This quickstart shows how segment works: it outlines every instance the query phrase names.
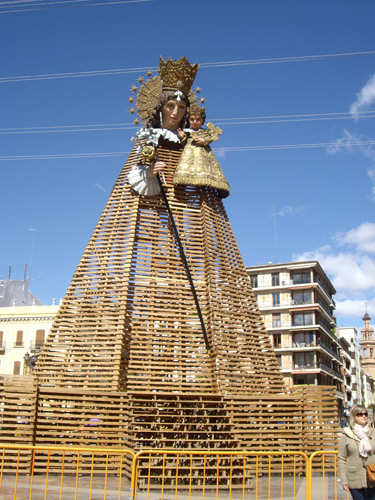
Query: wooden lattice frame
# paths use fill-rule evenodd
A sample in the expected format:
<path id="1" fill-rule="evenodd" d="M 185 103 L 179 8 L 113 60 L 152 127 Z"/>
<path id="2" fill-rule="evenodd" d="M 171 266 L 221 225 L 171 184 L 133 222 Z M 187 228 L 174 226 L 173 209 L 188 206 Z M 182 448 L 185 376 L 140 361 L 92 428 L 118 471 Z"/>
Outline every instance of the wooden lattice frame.
<path id="1" fill-rule="evenodd" d="M 281 392 L 284 387 L 278 364 L 251 288 L 248 276 L 222 202 L 215 190 L 205 187 L 173 186 L 172 179 L 182 148 L 169 144 L 158 148 L 158 158 L 169 166 L 164 173 L 167 183 L 165 187 L 190 267 L 202 311 L 211 349 L 207 350 L 193 297 L 165 205 L 160 196 L 142 197 L 132 191 L 126 177 L 138 160 L 133 150 L 120 175 L 74 275 L 45 345 L 40 354 L 35 372 L 41 387 L 54 387 L 105 390 L 137 390 L 188 393 L 242 394 L 261 392 Z"/>

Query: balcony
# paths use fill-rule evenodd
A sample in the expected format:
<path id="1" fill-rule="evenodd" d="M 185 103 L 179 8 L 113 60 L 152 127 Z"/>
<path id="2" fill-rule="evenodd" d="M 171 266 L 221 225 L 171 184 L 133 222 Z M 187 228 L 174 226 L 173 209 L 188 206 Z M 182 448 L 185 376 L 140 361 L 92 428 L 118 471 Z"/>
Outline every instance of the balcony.
<path id="1" fill-rule="evenodd" d="M 302 343 L 284 344 L 285 345 L 280 344 L 274 345 L 274 349 L 281 349 L 282 351 L 286 351 L 307 349 L 311 350 L 316 348 L 315 344 L 316 343 L 312 342 L 309 344 Z"/>
<path id="2" fill-rule="evenodd" d="M 322 300 L 317 299 L 317 302 L 324 312 L 329 320 L 329 321 L 335 325 L 335 321 L 333 317 L 332 313 L 326 305 Z"/>
<path id="3" fill-rule="evenodd" d="M 31 342 L 30 345 L 30 351 L 38 351 L 42 348 L 43 344 L 44 343 L 36 342 Z"/>
<path id="4" fill-rule="evenodd" d="M 312 348 L 316 347 L 316 346 L 315 342 L 306 343 L 300 342 L 294 342 L 293 344 L 293 348 Z"/>
<path id="5" fill-rule="evenodd" d="M 325 294 L 331 303 L 333 300 L 331 294 L 330 294 L 325 285 L 319 277 L 317 277 L 316 281 Z"/>
<path id="6" fill-rule="evenodd" d="M 342 359 L 331 349 L 322 342 L 320 341 L 318 341 L 317 345 L 323 349 L 327 354 L 334 358 L 341 364 L 342 364 Z"/>
<path id="7" fill-rule="evenodd" d="M 318 324 L 321 329 L 335 342 L 339 345 L 340 345 L 339 340 L 336 336 L 329 328 L 327 325 L 320 321 L 318 321 Z"/>
<path id="8" fill-rule="evenodd" d="M 342 382 L 344 381 L 344 377 L 342 375 L 328 367 L 328 366 L 322 363 L 314 363 L 316 362 L 304 365 L 299 365 L 295 364 L 292 370 L 294 372 L 299 371 L 297 372 L 301 372 L 313 370 L 319 370 L 324 371 Z"/>
<path id="9" fill-rule="evenodd" d="M 24 342 L 17 342 L 17 341 L 13 343 L 13 348 L 24 348 Z"/>
<path id="10" fill-rule="evenodd" d="M 340 374 L 323 363 L 320 363 L 319 365 L 320 369 L 333 376 L 342 382 L 344 381 L 344 379 L 343 375 Z"/>
<path id="11" fill-rule="evenodd" d="M 318 364 L 314 362 L 304 365 L 302 365 L 294 364 L 293 371 L 298 371 L 313 370 L 311 369 L 316 370 L 320 368 Z"/>
<path id="12" fill-rule="evenodd" d="M 263 291 L 268 289 L 271 290 L 279 290 L 284 288 L 288 288 L 292 283 L 291 281 L 285 280 L 280 280 L 279 284 L 278 285 L 274 285 L 271 283 L 257 283 L 256 286 L 252 286 L 252 290 L 257 291 L 261 290 Z"/>

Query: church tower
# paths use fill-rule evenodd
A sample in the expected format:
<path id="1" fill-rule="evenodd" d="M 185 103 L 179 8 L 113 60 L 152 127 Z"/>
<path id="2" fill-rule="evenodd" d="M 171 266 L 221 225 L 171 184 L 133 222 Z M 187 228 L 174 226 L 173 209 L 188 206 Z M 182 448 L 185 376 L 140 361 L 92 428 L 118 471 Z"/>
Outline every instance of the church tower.
<path id="1" fill-rule="evenodd" d="M 361 330 L 361 345 L 362 367 L 365 373 L 370 375 L 375 380 L 375 347 L 374 328 L 371 327 L 370 322 L 371 318 L 367 312 L 366 312 L 363 318 L 364 324 Z"/>

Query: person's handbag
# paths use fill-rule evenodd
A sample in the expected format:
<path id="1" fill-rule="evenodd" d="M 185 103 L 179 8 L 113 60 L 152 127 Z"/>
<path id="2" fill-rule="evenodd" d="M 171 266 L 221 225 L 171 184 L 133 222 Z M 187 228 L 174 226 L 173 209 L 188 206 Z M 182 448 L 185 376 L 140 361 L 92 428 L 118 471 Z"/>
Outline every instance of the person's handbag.
<path id="1" fill-rule="evenodd" d="M 375 483 L 375 464 L 367 464 L 366 467 L 367 475 L 370 482 Z"/>

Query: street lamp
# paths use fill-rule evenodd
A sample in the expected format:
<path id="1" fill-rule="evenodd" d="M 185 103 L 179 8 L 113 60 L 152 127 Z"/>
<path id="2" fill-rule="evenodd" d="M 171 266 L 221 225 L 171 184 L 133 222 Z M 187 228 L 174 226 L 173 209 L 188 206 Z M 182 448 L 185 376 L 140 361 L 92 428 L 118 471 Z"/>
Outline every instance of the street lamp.
<path id="1" fill-rule="evenodd" d="M 24 374 L 27 374 L 34 369 L 38 358 L 39 353 L 33 354 L 35 355 L 30 355 L 29 352 L 26 352 L 25 356 L 24 354 L 24 365 L 25 369 L 24 370 Z"/>

